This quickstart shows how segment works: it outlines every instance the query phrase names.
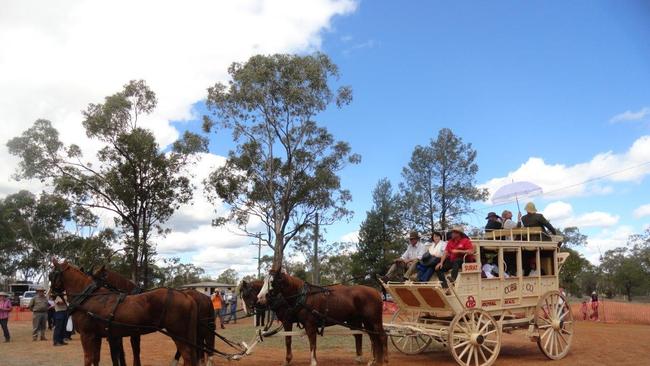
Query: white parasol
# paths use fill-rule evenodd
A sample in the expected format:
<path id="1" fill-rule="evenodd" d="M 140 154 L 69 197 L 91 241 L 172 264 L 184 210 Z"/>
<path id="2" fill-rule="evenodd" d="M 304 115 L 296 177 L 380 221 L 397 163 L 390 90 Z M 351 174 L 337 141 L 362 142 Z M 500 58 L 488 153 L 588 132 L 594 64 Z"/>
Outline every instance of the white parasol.
<path id="1" fill-rule="evenodd" d="M 533 183 L 525 181 L 521 181 L 517 182 L 513 182 L 503 186 L 494 193 L 491 200 L 494 205 L 497 205 L 511 202 L 515 199 L 519 210 L 519 203 L 518 199 L 542 194 L 542 188 Z"/>

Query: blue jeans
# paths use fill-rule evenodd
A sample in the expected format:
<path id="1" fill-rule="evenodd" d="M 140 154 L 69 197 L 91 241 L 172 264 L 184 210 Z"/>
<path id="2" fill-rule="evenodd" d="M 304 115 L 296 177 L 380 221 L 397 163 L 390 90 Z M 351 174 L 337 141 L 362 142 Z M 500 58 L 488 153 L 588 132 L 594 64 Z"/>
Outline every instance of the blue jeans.
<path id="1" fill-rule="evenodd" d="M 437 257 L 433 257 L 433 261 L 430 265 L 426 266 L 423 265 L 419 263 L 417 265 L 418 277 L 418 281 L 421 282 L 427 282 L 432 276 L 435 270 L 435 266 L 439 263 L 441 258 Z"/>
<path id="2" fill-rule="evenodd" d="M 64 343 L 66 323 L 67 317 L 66 311 L 59 311 L 54 313 L 54 321 L 53 344 L 60 344 Z"/>

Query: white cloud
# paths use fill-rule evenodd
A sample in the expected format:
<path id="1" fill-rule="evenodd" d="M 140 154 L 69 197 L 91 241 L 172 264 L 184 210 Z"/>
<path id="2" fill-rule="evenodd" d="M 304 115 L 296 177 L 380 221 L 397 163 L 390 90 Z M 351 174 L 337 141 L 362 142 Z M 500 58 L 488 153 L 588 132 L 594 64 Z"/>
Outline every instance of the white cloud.
<path id="1" fill-rule="evenodd" d="M 624 112 L 614 116 L 610 119 L 610 123 L 614 123 L 632 121 L 638 121 L 643 119 L 647 116 L 650 116 L 650 107 L 644 107 L 637 111 L 632 111 L 628 110 Z"/>
<path id="2" fill-rule="evenodd" d="M 611 151 L 597 154 L 589 161 L 573 165 L 555 164 L 547 164 L 542 158 L 531 157 L 516 170 L 508 173 L 505 177 L 494 178 L 481 185 L 493 193 L 502 186 L 513 181 L 529 181 L 537 184 L 543 188 L 545 198 L 558 198 L 592 194 L 608 194 L 614 190 L 608 183 L 627 182 L 641 182 L 644 177 L 650 173 L 650 135 L 639 137 L 625 153 L 615 153 Z M 596 179 L 599 183 L 593 183 Z"/>
<path id="3" fill-rule="evenodd" d="M 359 232 L 358 230 L 356 231 L 350 232 L 342 236 L 341 237 L 339 240 L 341 242 L 354 243 L 358 243 L 359 241 Z"/>
<path id="4" fill-rule="evenodd" d="M 558 221 L 565 220 L 569 218 L 573 215 L 573 207 L 569 204 L 565 202 L 561 201 L 557 201 L 551 203 L 547 205 L 543 211 L 544 216 L 548 219 L 554 221 Z"/>
<path id="5" fill-rule="evenodd" d="M 244 61 L 253 54 L 285 53 L 310 51 L 320 48 L 322 31 L 329 28 L 332 17 L 353 12 L 357 4 L 351 0 L 224 1 L 192 0 L 180 3 L 175 1 L 136 1 L 120 0 L 105 2 L 80 0 L 52 3 L 12 0 L 3 2 L 0 14 L 0 96 L 0 112 L 3 127 L 0 131 L 0 160 L 4 173 L 0 174 L 0 196 L 27 184 L 11 182 L 9 178 L 17 161 L 8 155 L 5 142 L 28 127 L 38 118 L 49 118 L 60 132 L 63 141 L 79 143 L 86 152 L 94 150 L 80 127 L 81 111 L 91 102 L 101 102 L 104 97 L 120 90 L 122 85 L 131 79 L 145 79 L 157 94 L 159 103 L 156 113 L 143 121 L 143 126 L 152 128 L 163 145 L 172 142 L 179 134 L 168 121 L 192 118 L 192 105 L 205 97 L 207 87 L 227 78 L 226 69 L 232 61 Z"/>
<path id="6" fill-rule="evenodd" d="M 631 226 L 620 226 L 613 229 L 605 229 L 594 235 L 588 236 L 586 247 L 580 249 L 580 250 L 590 262 L 596 264 L 600 262 L 600 256 L 608 250 L 614 249 L 618 247 L 622 247 L 626 245 L 629 236 L 635 234 L 635 232 Z"/>
<path id="7" fill-rule="evenodd" d="M 633 213 L 636 218 L 641 218 L 643 217 L 650 216 L 650 204 L 644 204 L 635 209 Z"/>
<path id="8" fill-rule="evenodd" d="M 575 226 L 579 228 L 596 227 L 610 227 L 616 225 L 621 217 L 604 212 L 598 211 L 589 212 L 575 216 L 572 205 L 562 201 L 556 201 L 549 204 L 544 208 L 543 213 L 548 220 L 555 226 L 564 227 Z"/>
<path id="9" fill-rule="evenodd" d="M 349 14 L 357 8 L 354 0 L 295 0 L 275 1 L 253 0 L 231 1 L 191 0 L 185 2 L 116 0 L 109 2 L 79 0 L 51 3 L 10 0 L 3 2 L 0 14 L 0 114 L 2 121 L 0 132 L 0 197 L 23 188 L 37 191 L 43 187 L 39 182 L 15 182 L 10 178 L 18 161 L 8 154 L 5 144 L 7 140 L 19 134 L 39 118 L 51 119 L 65 143 L 75 142 L 81 146 L 86 156 L 91 157 L 98 147 L 87 139 L 81 126 L 81 111 L 90 103 L 102 102 L 104 97 L 120 90 L 122 85 L 132 79 L 145 79 L 157 95 L 159 102 L 155 113 L 142 121 L 141 125 L 152 129 L 163 147 L 174 141 L 180 133 L 169 122 L 193 119 L 192 105 L 206 97 L 206 88 L 218 81 L 227 81 L 227 68 L 233 61 L 243 61 L 255 54 L 311 52 L 320 48 L 322 31 L 329 29 L 333 16 Z M 216 208 L 205 200 L 200 182 L 206 174 L 197 174 L 193 181 L 197 187 L 194 204 L 182 207 L 169 223 L 174 232 L 165 238 L 157 238 L 159 253 L 182 254 L 215 274 L 229 267 L 251 273 L 255 268 L 250 239 L 233 234 L 234 228 L 214 228 L 209 225 L 216 211 L 223 214 L 224 208 L 217 203 Z M 205 173 L 223 162 L 223 157 L 206 153 L 194 172 Z"/>

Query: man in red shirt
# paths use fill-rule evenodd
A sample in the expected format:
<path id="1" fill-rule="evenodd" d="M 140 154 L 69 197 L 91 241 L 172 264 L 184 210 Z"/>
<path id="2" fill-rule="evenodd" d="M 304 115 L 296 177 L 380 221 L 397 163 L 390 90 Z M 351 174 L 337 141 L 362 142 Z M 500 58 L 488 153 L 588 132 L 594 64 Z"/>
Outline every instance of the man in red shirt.
<path id="1" fill-rule="evenodd" d="M 473 245 L 470 239 L 464 234 L 464 230 L 462 226 L 456 226 L 452 229 L 451 238 L 448 242 L 445 252 L 440 262 L 436 267 L 436 273 L 439 279 L 442 284 L 443 288 L 447 288 L 448 286 L 444 273 L 451 270 L 452 281 L 455 281 L 459 271 L 464 261 L 471 262 L 475 260 L 473 256 L 474 250 Z"/>

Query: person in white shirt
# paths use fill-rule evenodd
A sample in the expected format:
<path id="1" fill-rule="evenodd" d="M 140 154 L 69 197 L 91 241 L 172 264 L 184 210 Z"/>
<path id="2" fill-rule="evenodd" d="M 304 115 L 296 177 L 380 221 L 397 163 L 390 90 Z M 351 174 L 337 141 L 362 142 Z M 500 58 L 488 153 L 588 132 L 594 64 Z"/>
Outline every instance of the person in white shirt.
<path id="1" fill-rule="evenodd" d="M 494 262 L 494 254 L 487 254 L 486 257 L 485 261 L 482 267 L 482 271 L 485 278 L 494 278 L 498 277 L 498 267 Z"/>
<path id="2" fill-rule="evenodd" d="M 392 280 L 400 281 L 403 279 L 408 279 L 416 271 L 416 267 L 419 260 L 423 256 L 427 249 L 426 245 L 420 241 L 420 237 L 417 231 L 412 231 L 409 236 L 409 244 L 406 250 L 401 257 L 397 258 L 393 263 L 386 274 L 382 279 L 385 282 Z"/>
<path id="3" fill-rule="evenodd" d="M 513 229 L 517 227 L 518 223 L 514 222 L 512 219 L 513 215 L 511 211 L 507 210 L 504 210 L 501 216 L 503 229 Z"/>
<path id="4" fill-rule="evenodd" d="M 420 260 L 417 266 L 418 273 L 417 276 L 417 280 L 421 282 L 428 282 L 435 270 L 435 266 L 439 263 L 443 256 L 446 248 L 446 241 L 442 241 L 442 235 L 438 232 L 434 232 L 432 235 L 433 242 L 429 246 L 427 251 Z"/>

